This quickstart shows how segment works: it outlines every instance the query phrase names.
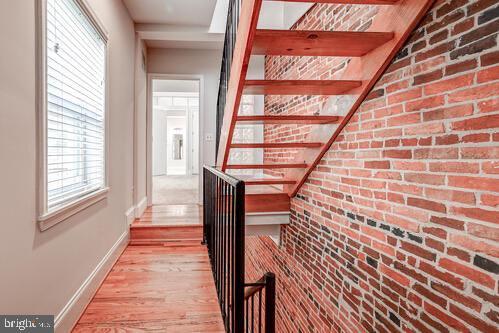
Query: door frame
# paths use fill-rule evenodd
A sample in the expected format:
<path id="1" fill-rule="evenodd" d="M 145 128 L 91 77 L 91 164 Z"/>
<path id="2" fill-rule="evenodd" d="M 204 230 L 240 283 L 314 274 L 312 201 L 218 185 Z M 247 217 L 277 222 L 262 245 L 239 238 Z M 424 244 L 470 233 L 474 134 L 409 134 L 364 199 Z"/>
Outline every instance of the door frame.
<path id="1" fill-rule="evenodd" d="M 203 157 L 204 119 L 204 102 L 205 98 L 204 93 L 204 76 L 199 74 L 189 75 L 152 73 L 148 73 L 147 78 L 147 97 L 146 120 L 147 125 L 146 132 L 146 144 L 147 150 L 146 154 L 147 158 L 146 165 L 146 183 L 147 203 L 148 207 L 152 205 L 152 132 L 153 94 L 152 87 L 153 80 L 190 80 L 199 82 L 199 124 L 198 163 L 199 177 L 198 186 L 199 190 L 198 203 L 202 204 L 202 178 L 201 174 Z"/>

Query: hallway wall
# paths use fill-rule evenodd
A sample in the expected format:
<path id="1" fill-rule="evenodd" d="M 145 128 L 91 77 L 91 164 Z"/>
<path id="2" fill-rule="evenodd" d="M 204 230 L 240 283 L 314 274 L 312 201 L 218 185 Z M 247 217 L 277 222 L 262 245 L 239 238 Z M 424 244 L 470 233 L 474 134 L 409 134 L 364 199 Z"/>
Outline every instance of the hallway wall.
<path id="1" fill-rule="evenodd" d="M 495 332 L 498 326 L 499 308 L 497 295 L 499 275 L 499 180 L 497 176 L 499 164 L 499 86 L 498 1 L 469 0 L 438 0 L 422 22 L 319 164 L 291 203 L 291 224 L 282 228 L 280 247 L 267 237 L 247 239 L 247 256 L 248 280 L 258 279 L 266 270 L 277 273 L 277 331 L 282 332 Z M 297 29 L 365 30 L 376 10 L 365 6 L 316 5 L 297 24 Z M 318 58 L 266 57 L 266 79 L 297 79 L 330 78 L 341 71 L 343 60 L 325 57 Z M 301 114 L 319 111 L 335 115 L 341 111 L 342 97 L 272 97 L 266 97 L 266 114 Z M 294 131 L 268 125 L 264 133 L 267 142 L 306 138 L 310 130 Z M 266 162 L 283 161 L 275 149 L 265 155 Z"/>
<path id="2" fill-rule="evenodd" d="M 0 165 L 0 202 L 2 217 L 0 237 L 0 314 L 59 314 L 75 293 L 122 235 L 126 234 L 125 212 L 133 205 L 133 123 L 134 101 L 134 25 L 121 0 L 87 0 L 109 33 L 109 154 L 108 158 L 110 174 L 109 179 L 110 190 L 107 198 L 43 232 L 38 230 L 36 205 L 37 199 L 37 122 L 35 34 L 38 28 L 35 23 L 36 11 L 36 0 L 9 1 L 3 0 L 0 4 L 0 43 L 3 47 L 0 62 L 0 153 L 2 157 Z"/>

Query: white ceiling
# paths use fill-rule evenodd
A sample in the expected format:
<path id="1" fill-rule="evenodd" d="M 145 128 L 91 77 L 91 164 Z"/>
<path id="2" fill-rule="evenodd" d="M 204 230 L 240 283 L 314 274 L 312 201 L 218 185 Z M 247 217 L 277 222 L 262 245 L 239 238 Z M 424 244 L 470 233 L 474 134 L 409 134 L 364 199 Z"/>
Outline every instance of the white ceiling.
<path id="1" fill-rule="evenodd" d="M 223 45 L 227 13 L 229 0 L 123 0 L 129 11 L 135 23 L 135 29 L 141 39 L 145 40 L 148 47 L 155 48 L 213 49 L 222 49 Z M 260 15 L 258 27 L 270 29 L 287 29 L 310 8 L 311 3 L 296 3 L 273 1 L 264 1 Z"/>
<path id="2" fill-rule="evenodd" d="M 133 20 L 137 23 L 151 23 L 175 25 L 179 25 L 210 26 L 217 1 L 218 0 L 123 0 L 128 9 Z"/>
<path id="3" fill-rule="evenodd" d="M 156 92 L 174 93 L 175 92 L 195 92 L 195 93 L 199 92 L 199 80 L 164 80 L 160 79 L 158 80 L 153 80 L 153 91 Z"/>

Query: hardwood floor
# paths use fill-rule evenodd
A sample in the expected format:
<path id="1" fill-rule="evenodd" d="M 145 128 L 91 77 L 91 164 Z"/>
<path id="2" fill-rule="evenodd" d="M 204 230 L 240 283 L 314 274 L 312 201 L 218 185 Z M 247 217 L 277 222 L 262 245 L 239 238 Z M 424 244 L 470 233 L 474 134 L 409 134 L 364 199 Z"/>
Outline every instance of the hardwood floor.
<path id="1" fill-rule="evenodd" d="M 202 225 L 202 206 L 195 204 L 180 204 L 178 205 L 154 205 L 147 208 L 142 217 L 134 221 L 133 226 L 146 225 L 166 226 L 181 225 Z"/>
<path id="2" fill-rule="evenodd" d="M 224 332 L 221 316 L 206 248 L 200 245 L 182 246 L 128 246 L 100 288 L 72 332 L 142 332 L 146 331 L 163 332 Z"/>

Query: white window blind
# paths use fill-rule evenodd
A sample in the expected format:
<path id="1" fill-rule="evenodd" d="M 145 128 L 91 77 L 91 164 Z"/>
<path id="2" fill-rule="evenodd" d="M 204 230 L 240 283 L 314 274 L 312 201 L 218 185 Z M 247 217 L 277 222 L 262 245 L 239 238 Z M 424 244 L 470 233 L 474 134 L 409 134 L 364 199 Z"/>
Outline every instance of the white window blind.
<path id="1" fill-rule="evenodd" d="M 75 0 L 47 0 L 46 27 L 46 89 L 47 95 L 46 118 L 46 211 L 48 212 L 71 203 L 105 186 L 105 82 L 106 60 L 106 43 L 90 19 Z"/>

